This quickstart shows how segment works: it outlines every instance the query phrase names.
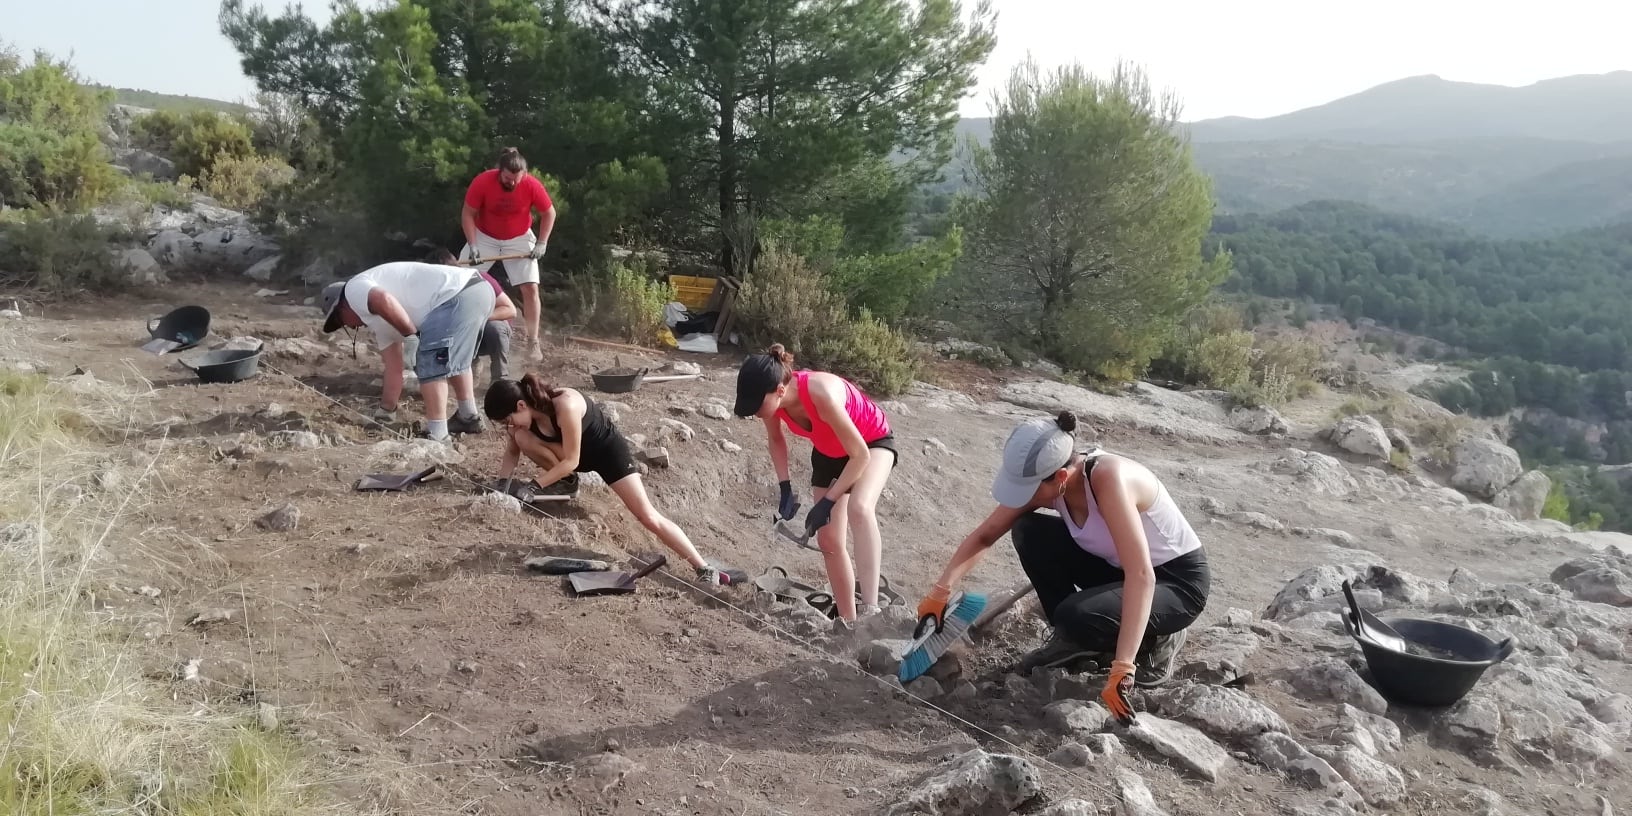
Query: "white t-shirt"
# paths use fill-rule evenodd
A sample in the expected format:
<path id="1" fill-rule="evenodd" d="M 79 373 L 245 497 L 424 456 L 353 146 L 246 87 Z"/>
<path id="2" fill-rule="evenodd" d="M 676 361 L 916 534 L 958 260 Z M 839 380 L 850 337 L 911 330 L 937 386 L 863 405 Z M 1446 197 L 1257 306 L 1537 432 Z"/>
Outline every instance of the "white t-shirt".
<path id="1" fill-rule="evenodd" d="M 477 272 L 470 268 L 415 262 L 393 262 L 376 266 L 355 275 L 347 283 L 344 290 L 345 299 L 367 327 L 372 330 L 377 348 L 382 350 L 403 339 L 402 335 L 385 320 L 369 311 L 367 300 L 370 291 L 379 288 L 394 297 L 401 305 L 416 328 L 432 310 L 457 295 Z"/>

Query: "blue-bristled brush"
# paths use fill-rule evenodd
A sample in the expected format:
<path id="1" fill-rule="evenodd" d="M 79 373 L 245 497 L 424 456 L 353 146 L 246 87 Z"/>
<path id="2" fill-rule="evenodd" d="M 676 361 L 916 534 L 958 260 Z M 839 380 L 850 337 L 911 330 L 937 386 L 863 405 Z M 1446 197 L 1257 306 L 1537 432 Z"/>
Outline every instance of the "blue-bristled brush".
<path id="1" fill-rule="evenodd" d="M 898 679 L 904 684 L 924 674 L 968 629 L 987 606 L 987 597 L 981 594 L 958 592 L 948 601 L 942 622 L 933 615 L 922 616 L 914 630 L 914 638 L 902 656 L 898 671 Z"/>

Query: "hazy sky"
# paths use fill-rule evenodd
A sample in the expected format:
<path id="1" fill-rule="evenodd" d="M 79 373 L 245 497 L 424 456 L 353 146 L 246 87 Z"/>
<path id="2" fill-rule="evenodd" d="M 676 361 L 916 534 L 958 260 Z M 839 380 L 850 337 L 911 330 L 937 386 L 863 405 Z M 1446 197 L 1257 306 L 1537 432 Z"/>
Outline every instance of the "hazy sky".
<path id="1" fill-rule="evenodd" d="M 985 114 L 991 90 L 1001 86 L 1011 67 L 1030 53 L 1044 67 L 1078 60 L 1094 71 L 1106 71 L 1120 57 L 1145 65 L 1157 85 L 1175 89 L 1184 101 L 1186 119 L 1227 115 L 1268 116 L 1314 105 L 1401 77 L 1431 73 L 1455 80 L 1520 85 L 1555 76 L 1632 69 L 1626 31 L 1632 31 L 1632 4 L 1614 0 L 1375 0 L 1362 4 L 1324 0 L 1182 0 L 1159 3 L 1128 0 L 999 0 L 998 47 L 981 74 L 981 90 L 964 104 L 965 114 Z M 0 39 L 26 51 L 37 48 L 68 56 L 86 77 L 106 84 L 232 100 L 247 97 L 254 89 L 240 71 L 236 54 L 217 30 L 218 0 L 0 0 Z M 315 0 L 306 6 L 326 16 L 327 0 Z"/>

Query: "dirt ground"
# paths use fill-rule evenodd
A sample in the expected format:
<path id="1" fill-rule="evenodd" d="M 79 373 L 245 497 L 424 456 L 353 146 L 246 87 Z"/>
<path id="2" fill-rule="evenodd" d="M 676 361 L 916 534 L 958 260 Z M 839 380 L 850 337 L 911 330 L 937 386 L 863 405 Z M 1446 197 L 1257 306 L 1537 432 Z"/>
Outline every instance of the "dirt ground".
<path id="1" fill-rule="evenodd" d="M 1042 729 L 1042 704 L 1002 673 L 1002 659 L 1036 643 L 988 645 L 977 699 L 924 706 L 860 671 L 845 647 L 861 637 L 904 637 L 904 630 L 814 640 L 780 618 L 756 617 L 752 587 L 707 592 L 689 584 L 683 565 L 644 581 L 635 595 L 574 599 L 559 579 L 527 572 L 522 558 L 544 554 L 627 558 L 662 549 L 601 485 L 545 518 L 473 503 L 470 487 L 453 477 L 400 494 L 355 493 L 373 443 L 392 438 L 336 404 L 364 410 L 375 402 L 378 359 L 366 342 L 322 337 L 304 292 L 264 300 L 238 284 L 172 287 L 162 303 L 141 296 L 52 305 L 20 322 L 35 361 L 57 376 L 81 367 L 99 379 L 155 389 L 147 407 L 157 421 L 122 450 L 157 457 L 147 506 L 107 579 L 118 588 L 155 587 L 160 595 L 115 595 L 158 675 L 198 658 L 207 693 L 275 703 L 298 730 L 331 751 L 388 752 L 438 793 L 402 813 L 579 814 L 882 813 L 900 782 L 967 746 L 1049 753 L 1059 740 Z M 1360 560 L 1355 550 L 1217 519 L 1199 509 L 1203 497 L 1300 526 L 1343 529 L 1394 568 L 1441 580 L 1463 565 L 1490 582 L 1535 580 L 1586 547 L 1513 535 L 1492 522 L 1430 501 L 1399 478 L 1377 471 L 1354 496 L 1305 494 L 1267 465 L 1285 447 L 1316 442 L 1251 438 L 1210 446 L 1111 427 L 1099 429 L 1102 446 L 1144 460 L 1164 479 L 1208 546 L 1215 577 L 1205 625 L 1235 606 L 1256 615 L 1290 577 L 1315 564 Z M 817 587 L 825 584 L 819 554 L 777 542 L 769 530 L 776 486 L 758 421 L 709 419 L 695 410 L 711 399 L 730 405 L 736 358 L 649 353 L 702 364 L 702 380 L 649 384 L 633 394 L 598 395 L 586 372 L 612 364 L 614 350 L 555 339 L 542 372 L 595 398 L 623 402 L 620 429 L 658 439 L 665 418 L 687 423 L 696 438 L 665 440 L 674 464 L 644 477 L 656 505 L 683 527 L 706 556 L 757 574 L 776 564 Z M 1013 422 L 1037 412 L 993 401 L 1002 376 L 961 363 L 936 375 L 974 397 L 980 407 L 955 409 L 929 396 L 906 396 L 892 418 L 902 455 L 880 507 L 886 577 L 914 605 L 962 537 L 988 512 L 993 455 Z M 270 354 L 254 381 L 203 386 L 173 358 L 142 354 L 143 322 L 182 302 L 210 307 L 216 337 L 302 338 L 323 345 L 321 354 Z M 1432 748 L 1408 727 L 1402 764 L 1418 777 L 1497 790 L 1524 813 L 1587 813 L 1593 787 L 1624 803 L 1632 800 L 1626 775 L 1582 785 L 1566 768 L 1515 778 Z M 1139 767 L 1171 814 L 1263 813 L 1319 799 L 1248 763 L 1213 786 L 1187 779 L 1143 758 Z M 1108 803 L 1105 776 L 1045 766 L 1047 796 Z M 996 593 L 1024 580 L 1005 538 L 973 575 L 969 588 Z M 491 431 L 459 443 L 463 469 L 490 477 L 502 447 Z M 1256 692 L 1297 726 L 1316 722 L 1316 709 L 1268 687 Z M 1402 812 L 1476 813 L 1464 800 L 1424 792 Z M 288 502 L 299 509 L 298 527 L 285 533 L 260 529 L 255 519 Z M 277 449 L 270 433 L 307 430 L 326 438 L 316 449 Z M 232 620 L 207 626 L 185 624 L 196 611 L 232 609 Z M 795 445 L 794 483 L 808 485 L 808 447 Z M 1624 664 L 1606 670 L 1602 681 L 1632 687 Z M 1296 665 L 1301 656 L 1270 649 L 1260 659 Z M 405 417 L 420 413 L 415 398 L 405 400 Z M 611 745 L 610 759 L 586 761 Z"/>

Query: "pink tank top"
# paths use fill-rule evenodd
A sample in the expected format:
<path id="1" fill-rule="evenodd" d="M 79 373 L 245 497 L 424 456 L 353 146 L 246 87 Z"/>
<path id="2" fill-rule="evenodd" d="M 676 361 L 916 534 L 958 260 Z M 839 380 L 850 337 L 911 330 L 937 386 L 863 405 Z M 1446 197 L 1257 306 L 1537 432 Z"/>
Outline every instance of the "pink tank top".
<path id="1" fill-rule="evenodd" d="M 778 409 L 778 415 L 784 424 L 796 435 L 810 440 L 817 452 L 832 458 L 844 458 L 848 455 L 835 431 L 818 417 L 809 397 L 808 382 L 811 371 L 795 371 L 793 376 L 795 388 L 801 404 L 812 425 L 811 430 L 807 431 L 799 426 L 784 409 Z M 853 384 L 841 377 L 845 390 L 845 412 L 857 428 L 864 441 L 872 442 L 891 433 L 885 412 Z"/>

